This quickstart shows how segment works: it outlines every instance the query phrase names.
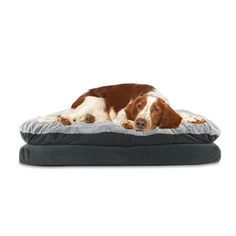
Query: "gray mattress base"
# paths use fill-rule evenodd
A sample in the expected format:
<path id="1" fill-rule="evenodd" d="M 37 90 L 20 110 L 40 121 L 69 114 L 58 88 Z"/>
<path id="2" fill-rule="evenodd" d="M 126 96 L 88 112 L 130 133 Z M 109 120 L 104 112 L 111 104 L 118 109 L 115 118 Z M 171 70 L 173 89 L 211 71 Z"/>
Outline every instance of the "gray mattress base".
<path id="1" fill-rule="evenodd" d="M 214 143 L 206 144 L 171 144 L 161 145 L 139 146 L 132 146 L 128 147 L 118 146 L 105 146 L 83 145 L 35 145 L 25 144 L 20 150 L 20 163 L 31 165 L 48 166 L 133 166 L 172 165 L 185 165 L 202 164 L 218 162 L 221 157 L 221 152 L 218 146 Z"/>

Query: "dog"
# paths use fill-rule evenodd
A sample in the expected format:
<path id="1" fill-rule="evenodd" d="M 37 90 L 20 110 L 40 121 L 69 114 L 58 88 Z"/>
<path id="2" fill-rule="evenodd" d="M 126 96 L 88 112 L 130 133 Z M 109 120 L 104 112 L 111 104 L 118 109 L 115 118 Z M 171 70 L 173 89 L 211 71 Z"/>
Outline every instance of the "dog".
<path id="1" fill-rule="evenodd" d="M 82 95 L 72 104 L 71 108 L 65 111 L 60 116 L 48 116 L 39 120 L 42 122 L 53 122 L 55 121 L 60 122 L 65 125 L 70 125 L 74 122 L 80 122 L 93 123 L 108 120 L 127 129 L 133 129 L 137 131 L 148 131 L 158 127 L 162 129 L 165 128 L 177 128 L 181 123 L 186 122 L 201 124 L 207 122 L 199 116 L 190 115 L 182 112 L 177 112 L 171 108 L 167 99 L 156 89 L 153 86 L 144 84 L 136 84 L 130 83 L 128 84 L 122 84 L 106 86 L 91 89 Z"/>

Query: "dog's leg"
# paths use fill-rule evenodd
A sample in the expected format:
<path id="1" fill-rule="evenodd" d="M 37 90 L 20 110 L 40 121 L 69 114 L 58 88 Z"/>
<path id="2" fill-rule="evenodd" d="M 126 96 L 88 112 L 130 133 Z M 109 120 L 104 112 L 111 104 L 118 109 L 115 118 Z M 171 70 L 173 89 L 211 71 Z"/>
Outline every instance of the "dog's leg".
<path id="1" fill-rule="evenodd" d="M 134 129 L 134 121 L 130 120 L 127 120 L 126 114 L 124 109 L 120 110 L 115 116 L 114 111 L 110 112 L 111 113 L 110 116 L 112 120 L 113 123 L 121 126 L 124 128 L 129 129 Z"/>
<path id="2" fill-rule="evenodd" d="M 76 121 L 78 121 L 88 123 L 92 123 L 102 121 L 104 121 L 108 119 L 108 117 L 104 110 L 105 110 L 105 103 L 103 98 L 94 97 L 92 96 L 87 96 L 84 101 L 79 107 L 75 109 L 76 111 Z"/>
<path id="3" fill-rule="evenodd" d="M 104 99 L 91 96 L 87 96 L 84 100 L 79 106 L 74 109 L 72 108 L 66 111 L 62 114 L 60 119 L 63 124 L 68 125 L 72 124 L 75 121 L 77 121 L 89 123 L 93 123 L 98 120 L 97 112 L 98 113 L 104 113 L 105 106 Z"/>
<path id="4" fill-rule="evenodd" d="M 109 119 L 107 113 L 103 112 L 105 111 L 105 103 L 103 98 L 93 97 L 94 96 L 89 96 L 84 99 L 84 100 L 78 107 L 69 109 L 63 112 L 61 115 L 57 116 L 49 116 L 43 119 L 40 120 L 43 122 L 49 122 L 58 121 L 64 124 L 65 125 L 71 125 L 73 122 L 77 121 L 89 123 L 93 123 L 96 121 L 104 121 Z"/>
<path id="5" fill-rule="evenodd" d="M 59 120 L 59 116 L 55 115 L 48 115 L 50 116 L 39 117 L 38 120 L 40 122 L 48 122 L 46 123 L 53 122 L 58 122 Z"/>

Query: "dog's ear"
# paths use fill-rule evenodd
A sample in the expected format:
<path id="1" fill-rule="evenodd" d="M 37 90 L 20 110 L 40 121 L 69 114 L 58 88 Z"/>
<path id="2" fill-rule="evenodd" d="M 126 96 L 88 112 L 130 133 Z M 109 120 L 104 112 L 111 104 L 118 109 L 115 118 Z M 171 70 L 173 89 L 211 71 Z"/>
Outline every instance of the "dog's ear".
<path id="1" fill-rule="evenodd" d="M 158 99 L 157 104 L 159 106 L 161 113 L 161 117 L 159 125 L 159 128 L 175 128 L 179 127 L 180 123 L 181 123 L 182 117 L 171 108 L 164 100 L 160 99 Z"/>
<path id="2" fill-rule="evenodd" d="M 126 116 L 128 120 L 134 120 L 134 110 L 133 112 L 134 108 L 134 105 L 132 101 L 130 104 L 129 103 L 125 109 Z"/>

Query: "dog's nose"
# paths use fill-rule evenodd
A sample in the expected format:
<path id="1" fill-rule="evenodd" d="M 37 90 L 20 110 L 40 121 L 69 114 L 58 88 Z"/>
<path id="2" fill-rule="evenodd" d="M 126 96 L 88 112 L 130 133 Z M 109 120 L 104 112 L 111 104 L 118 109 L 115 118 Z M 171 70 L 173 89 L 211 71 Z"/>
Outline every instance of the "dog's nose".
<path id="1" fill-rule="evenodd" d="M 138 129 L 143 130 L 147 127 L 147 121 L 144 119 L 137 119 L 135 123 Z"/>

